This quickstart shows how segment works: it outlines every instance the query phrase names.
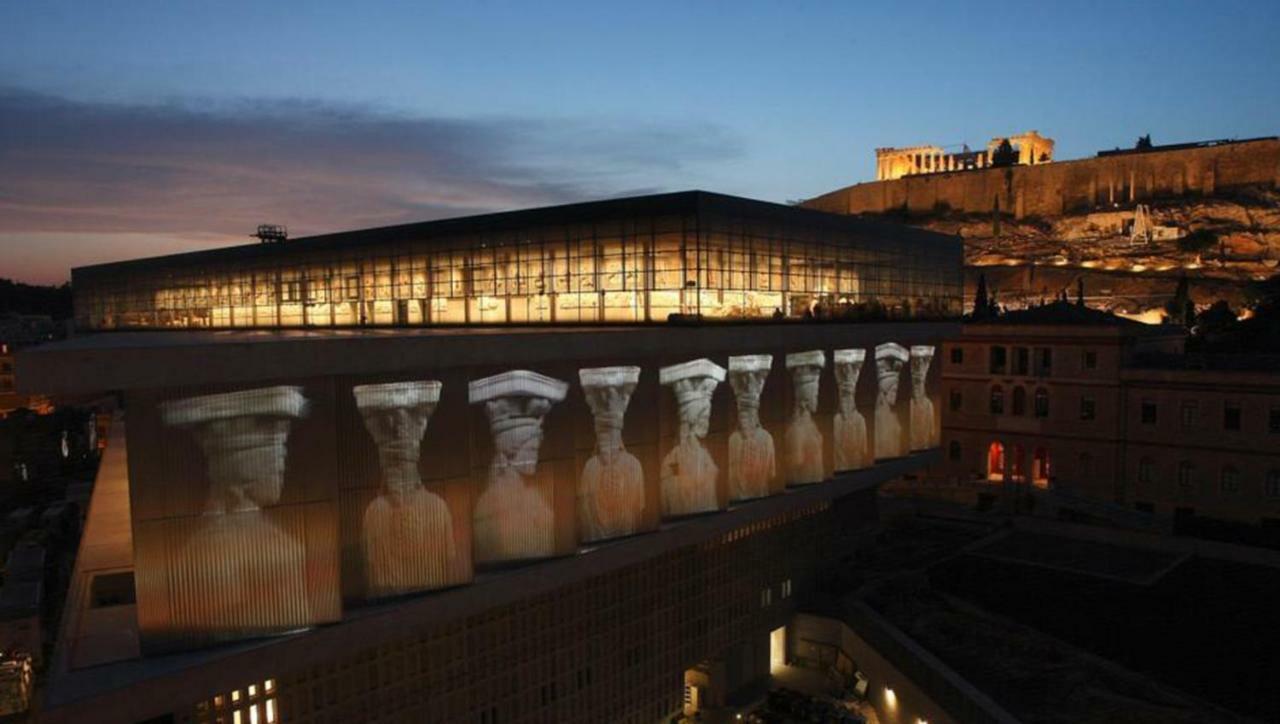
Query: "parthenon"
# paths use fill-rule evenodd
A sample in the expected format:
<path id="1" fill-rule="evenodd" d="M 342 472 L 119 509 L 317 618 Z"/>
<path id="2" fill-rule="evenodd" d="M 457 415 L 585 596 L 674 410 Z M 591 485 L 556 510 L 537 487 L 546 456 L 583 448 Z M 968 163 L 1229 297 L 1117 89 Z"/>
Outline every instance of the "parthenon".
<path id="1" fill-rule="evenodd" d="M 994 153 L 1004 140 L 1008 140 L 1017 155 L 1016 165 L 1032 165 L 1051 162 L 1055 141 L 1038 134 L 1035 129 L 1023 134 L 992 138 L 984 151 L 972 151 L 966 143 L 961 152 L 947 153 L 941 146 L 925 145 L 898 148 L 888 147 L 876 148 L 877 168 L 877 180 L 893 180 L 904 176 L 966 170 L 991 166 Z"/>

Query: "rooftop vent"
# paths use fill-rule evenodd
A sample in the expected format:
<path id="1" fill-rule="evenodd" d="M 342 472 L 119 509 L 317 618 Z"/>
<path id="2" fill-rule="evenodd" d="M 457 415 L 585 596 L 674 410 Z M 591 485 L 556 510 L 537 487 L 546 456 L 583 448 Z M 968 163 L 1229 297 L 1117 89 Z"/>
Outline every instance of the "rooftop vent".
<path id="1" fill-rule="evenodd" d="M 288 237 L 287 227 L 283 225 L 267 224 L 262 224 L 257 227 L 256 233 L 250 236 L 258 239 L 263 243 L 284 242 Z"/>

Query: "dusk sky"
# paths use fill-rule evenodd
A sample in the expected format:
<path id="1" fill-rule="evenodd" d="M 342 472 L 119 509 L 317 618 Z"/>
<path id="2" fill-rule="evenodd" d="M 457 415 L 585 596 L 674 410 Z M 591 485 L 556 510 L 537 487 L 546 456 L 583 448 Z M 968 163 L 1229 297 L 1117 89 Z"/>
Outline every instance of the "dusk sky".
<path id="1" fill-rule="evenodd" d="M 782 202 L 874 178 L 874 147 L 926 143 L 983 146 L 993 136 L 1035 129 L 1057 141 L 1057 159 L 1084 157 L 1150 133 L 1156 143 L 1277 134 L 1280 127 L 1280 2 L 902 3 L 592 3 L 264 2 L 39 2 L 0 2 L 0 276 L 41 283 L 62 282 L 76 265 L 245 242 L 257 223 L 284 223 L 296 235 L 638 193 L 699 188 Z"/>

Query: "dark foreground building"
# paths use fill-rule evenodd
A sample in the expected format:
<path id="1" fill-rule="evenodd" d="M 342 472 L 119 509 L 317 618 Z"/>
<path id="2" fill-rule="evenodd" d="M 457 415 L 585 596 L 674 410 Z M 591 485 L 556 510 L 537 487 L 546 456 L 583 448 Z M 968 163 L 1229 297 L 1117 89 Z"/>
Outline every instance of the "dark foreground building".
<path id="1" fill-rule="evenodd" d="M 811 589 L 833 533 L 873 514 L 876 485 L 931 462 L 939 437 L 937 343 L 959 331 L 961 247 L 954 237 L 694 191 L 395 227 L 74 270 L 79 326 L 106 331 L 39 348 L 19 358 L 22 383 L 47 393 L 118 392 L 125 401 L 97 481 L 42 710 L 48 721 L 308 722 L 391 721 L 549 722 L 658 721 L 768 675 L 772 647 L 784 650 L 795 599 Z M 715 660 L 716 682 L 686 686 L 686 669 Z"/>

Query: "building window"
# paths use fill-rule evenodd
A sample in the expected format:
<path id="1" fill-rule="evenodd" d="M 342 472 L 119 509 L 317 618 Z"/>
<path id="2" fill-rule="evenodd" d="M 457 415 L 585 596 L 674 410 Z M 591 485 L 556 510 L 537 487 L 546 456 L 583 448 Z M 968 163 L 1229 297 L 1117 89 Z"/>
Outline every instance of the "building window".
<path id="1" fill-rule="evenodd" d="M 1013 388 L 1012 403 L 1012 415 L 1022 416 L 1026 414 L 1026 393 L 1023 387 L 1019 386 Z"/>
<path id="2" fill-rule="evenodd" d="M 963 364 L 964 354 L 963 348 L 954 345 L 950 350 L 950 363 L 954 365 L 959 365 Z"/>
<path id="3" fill-rule="evenodd" d="M 959 411 L 962 406 L 962 394 L 960 390 L 952 389 L 949 393 L 949 405 L 951 411 Z"/>
<path id="4" fill-rule="evenodd" d="M 1034 415 L 1038 418 L 1047 418 L 1049 415 L 1049 396 L 1046 388 L 1037 388 L 1034 395 Z"/>
<path id="5" fill-rule="evenodd" d="M 1001 346 L 992 346 L 990 349 L 990 373 L 995 374 L 1005 374 L 1007 363 L 1007 351 L 1005 347 Z"/>
<path id="6" fill-rule="evenodd" d="M 1088 370 L 1093 370 L 1097 368 L 1097 355 L 1095 350 L 1084 350 L 1082 354 L 1082 368 Z"/>
<path id="7" fill-rule="evenodd" d="M 1195 401 L 1184 401 L 1181 406 L 1181 425 L 1183 430 L 1190 430 L 1195 428 L 1198 416 L 1198 403 Z"/>
<path id="8" fill-rule="evenodd" d="M 1089 453 L 1081 453 L 1079 457 L 1079 470 L 1081 481 L 1087 481 L 1093 476 L 1093 467 L 1092 458 Z"/>
<path id="9" fill-rule="evenodd" d="M 1154 467 L 1154 461 L 1148 457 L 1144 457 L 1139 460 L 1137 477 L 1139 482 L 1143 484 L 1150 484 L 1152 480 L 1152 475 Z"/>
<path id="10" fill-rule="evenodd" d="M 1141 423 L 1149 425 L 1155 424 L 1157 420 L 1157 404 L 1152 400 L 1144 399 L 1141 404 Z"/>
<path id="11" fill-rule="evenodd" d="M 1280 497 L 1280 469 L 1273 469 L 1268 471 L 1265 480 L 1264 493 L 1269 498 L 1276 498 Z"/>
<path id="12" fill-rule="evenodd" d="M 1220 480 L 1220 489 L 1223 494 L 1233 494 L 1239 492 L 1239 472 L 1234 466 L 1228 465 L 1222 468 Z"/>
<path id="13" fill-rule="evenodd" d="M 781 587 L 781 598 L 787 598 L 791 596 L 792 590 L 792 583 L 790 579 L 787 579 L 782 582 Z"/>
<path id="14" fill-rule="evenodd" d="M 1080 402 L 1080 419 L 1084 421 L 1093 421 L 1096 417 L 1096 401 L 1091 396 L 1082 396 Z"/>
<path id="15" fill-rule="evenodd" d="M 1184 494 L 1190 494 L 1194 492 L 1194 484 L 1195 468 L 1194 464 L 1188 461 L 1181 461 L 1178 466 L 1177 483 L 1180 492 Z"/>
<path id="16" fill-rule="evenodd" d="M 1004 410 L 1004 401 L 1002 388 L 998 385 L 992 387 L 990 399 L 990 413 L 996 415 L 1003 414 Z"/>
<path id="17" fill-rule="evenodd" d="M 1241 409 L 1238 403 L 1232 402 L 1226 402 L 1224 406 L 1223 429 L 1230 431 L 1239 431 L 1241 428 Z"/>
<path id="18" fill-rule="evenodd" d="M 1052 350 L 1049 348 L 1037 348 L 1036 353 L 1036 374 L 1042 376 L 1050 376 L 1052 367 Z"/>
<path id="19" fill-rule="evenodd" d="M 1280 434 L 1280 406 L 1272 406 L 1269 411 L 1268 430 L 1270 434 Z"/>
<path id="20" fill-rule="evenodd" d="M 949 443 L 948 449 L 949 455 L 949 459 L 953 461 L 959 461 L 961 458 L 961 444 L 957 441 L 954 440 Z"/>
<path id="21" fill-rule="evenodd" d="M 1029 375 L 1030 357 L 1029 350 L 1024 347 L 1014 347 L 1014 365 L 1013 374 L 1023 376 Z"/>
<path id="22" fill-rule="evenodd" d="M 770 606 L 772 602 L 772 591 L 771 587 L 762 590 L 761 595 L 761 607 L 766 608 Z"/>

